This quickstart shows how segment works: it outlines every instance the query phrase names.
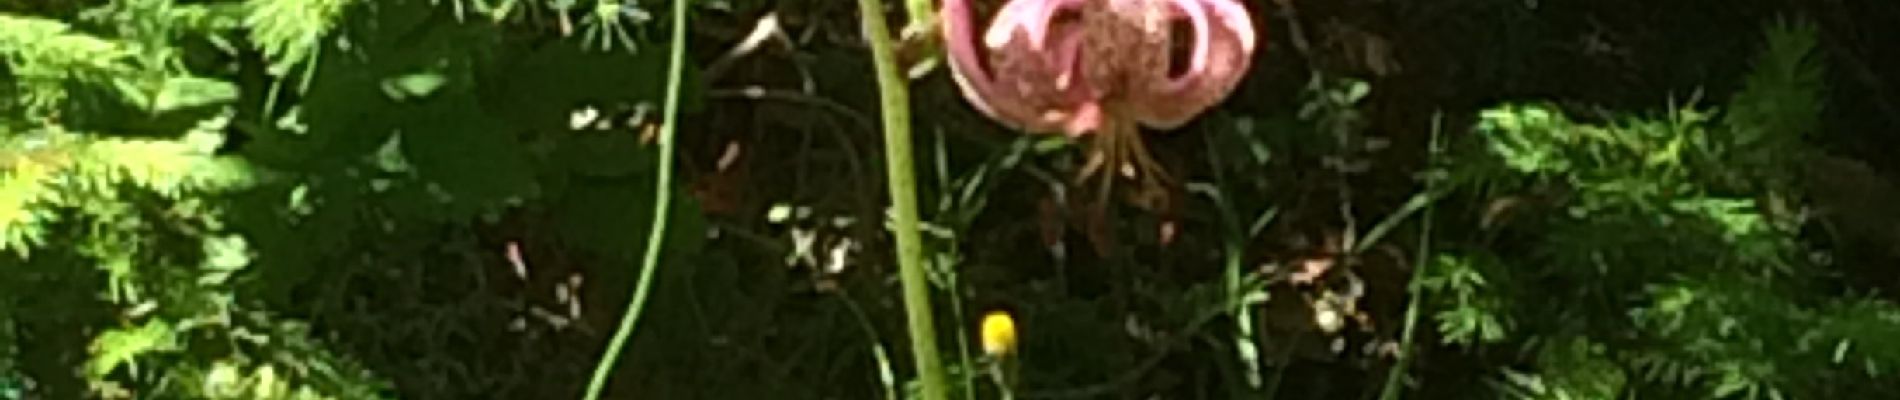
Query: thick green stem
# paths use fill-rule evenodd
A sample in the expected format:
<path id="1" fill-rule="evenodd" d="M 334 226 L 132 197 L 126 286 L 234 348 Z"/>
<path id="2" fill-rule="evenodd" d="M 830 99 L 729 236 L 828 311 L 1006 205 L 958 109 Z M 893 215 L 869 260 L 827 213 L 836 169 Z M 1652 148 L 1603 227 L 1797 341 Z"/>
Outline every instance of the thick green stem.
<path id="1" fill-rule="evenodd" d="M 678 121 L 679 96 L 684 67 L 685 39 L 689 1 L 675 0 L 673 4 L 673 23 L 671 36 L 668 79 L 663 106 L 663 118 L 658 139 L 659 157 L 650 228 L 638 281 L 617 329 L 594 372 L 585 393 L 585 400 L 598 399 L 625 343 L 634 331 L 651 289 L 654 276 L 658 268 L 670 214 L 675 148 L 675 134 Z"/>
<path id="2" fill-rule="evenodd" d="M 923 390 L 922 398 L 926 400 L 948 400 L 947 382 L 939 354 L 929 296 L 930 288 L 924 268 L 924 256 L 920 235 L 907 87 L 894 53 L 891 32 L 885 21 L 881 0 L 859 0 L 864 37 L 870 43 L 879 89 L 884 129 L 888 184 L 894 209 L 892 214 L 898 262 L 914 358 Z"/>

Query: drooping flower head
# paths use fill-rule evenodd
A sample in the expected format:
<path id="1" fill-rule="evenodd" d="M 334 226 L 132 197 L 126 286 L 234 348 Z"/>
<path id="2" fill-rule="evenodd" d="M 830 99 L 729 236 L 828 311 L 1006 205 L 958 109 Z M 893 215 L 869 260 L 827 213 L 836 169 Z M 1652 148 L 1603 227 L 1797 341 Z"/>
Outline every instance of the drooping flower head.
<path id="1" fill-rule="evenodd" d="M 964 97 L 985 115 L 1014 129 L 1034 133 L 1059 133 L 1092 139 L 1091 153 L 1079 176 L 1085 179 L 1104 168 L 1148 184 L 1133 195 L 1135 203 L 1151 210 L 1170 209 L 1162 181 L 1169 180 L 1146 151 L 1139 136 L 1140 127 L 1175 129 L 1227 97 L 1244 75 L 1256 46 L 1257 36 L 1248 11 L 1236 0 L 1008 0 L 980 32 L 970 0 L 941 0 L 942 31 L 952 73 Z M 1112 176 L 1102 180 L 1101 195 L 1107 197 Z M 1174 31 L 1177 24 L 1190 28 L 1183 35 Z M 1186 57 L 1175 57 L 1178 48 Z"/>
<path id="2" fill-rule="evenodd" d="M 995 15 L 979 39 L 970 0 L 944 0 L 941 14 L 952 71 L 965 98 L 986 115 L 1015 129 L 1032 132 L 1060 132 L 1075 136 L 1136 128 L 1131 122 L 1159 129 L 1177 128 L 1227 96 L 1246 71 L 1257 38 L 1248 11 L 1234 0 L 1010 0 Z M 1179 38 L 1172 28 L 1176 22 L 1185 22 L 1192 32 Z M 1172 53 L 1178 46 L 1187 50 L 1186 59 L 1177 61 Z"/>

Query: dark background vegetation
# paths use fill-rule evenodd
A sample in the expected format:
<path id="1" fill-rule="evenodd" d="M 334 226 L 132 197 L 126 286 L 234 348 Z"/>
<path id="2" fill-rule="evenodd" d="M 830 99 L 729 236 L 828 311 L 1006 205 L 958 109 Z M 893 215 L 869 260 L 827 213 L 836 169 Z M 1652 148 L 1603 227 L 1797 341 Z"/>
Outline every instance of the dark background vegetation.
<path id="1" fill-rule="evenodd" d="M 958 398 L 996 398 L 974 333 L 981 314 L 1007 310 L 1020 327 L 1018 398 L 1365 399 L 1394 384 L 1413 398 L 1900 398 L 1900 186 L 1900 3 L 1876 0 L 1246 0 L 1265 42 L 1241 88 L 1219 107 L 1178 131 L 1149 133 L 1149 145 L 1184 185 L 1167 213 L 1116 207 L 1109 229 L 1074 205 L 1090 192 L 1071 187 L 1080 145 L 1007 131 L 970 109 L 942 69 L 912 82 L 918 165 L 939 328 Z M 0 268 L 0 399 L 131 398 L 577 398 L 634 285 L 648 225 L 670 3 L 578 0 L 404 0 L 92 1 L 0 0 Z M 677 205 L 653 299 L 606 395 L 612 399 L 869 399 L 910 392 L 911 367 L 888 230 L 876 91 L 854 3 L 824 0 L 703 0 L 692 6 Z M 769 16 L 779 30 L 755 47 L 741 44 Z M 1388 381 L 1403 349 L 1411 349 L 1403 380 Z M 1418 312 L 1416 339 L 1403 340 L 1407 311 Z"/>

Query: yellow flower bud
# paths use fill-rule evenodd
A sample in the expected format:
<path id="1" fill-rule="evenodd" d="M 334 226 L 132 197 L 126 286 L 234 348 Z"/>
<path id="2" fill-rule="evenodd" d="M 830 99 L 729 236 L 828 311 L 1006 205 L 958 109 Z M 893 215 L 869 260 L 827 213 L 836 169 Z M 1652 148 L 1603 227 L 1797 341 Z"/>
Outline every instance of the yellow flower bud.
<path id="1" fill-rule="evenodd" d="M 1017 341 L 1016 332 L 1013 320 L 1007 312 L 999 311 L 994 311 L 987 314 L 981 322 L 981 341 L 984 353 L 993 356 L 1001 356 L 1013 353 Z"/>

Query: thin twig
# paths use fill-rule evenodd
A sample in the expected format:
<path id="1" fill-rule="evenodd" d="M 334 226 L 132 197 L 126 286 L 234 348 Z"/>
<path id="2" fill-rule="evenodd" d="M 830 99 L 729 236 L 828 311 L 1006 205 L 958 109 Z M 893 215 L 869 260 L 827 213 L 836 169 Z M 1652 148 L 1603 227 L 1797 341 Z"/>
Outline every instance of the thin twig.
<path id="1" fill-rule="evenodd" d="M 869 135 L 878 132 L 875 123 L 862 113 L 836 101 L 823 97 L 792 90 L 766 88 L 762 86 L 753 85 L 732 89 L 709 89 L 708 96 L 713 99 L 737 99 L 759 101 L 773 101 L 820 108 L 848 119 L 851 125 Z M 868 186 L 862 154 L 849 134 L 838 129 L 821 129 L 829 134 L 843 149 L 854 189 Z M 869 193 L 861 190 L 853 190 L 853 200 L 859 203 L 860 218 L 864 220 L 875 220 L 880 216 L 875 200 Z M 872 228 L 863 228 L 853 234 L 868 238 Z M 859 225 L 870 227 L 877 225 Z"/>
<path id="2" fill-rule="evenodd" d="M 760 86 L 746 86 L 746 87 L 727 89 L 712 89 L 707 92 L 710 98 L 717 99 L 743 98 L 744 99 L 778 101 L 818 107 L 846 117 L 851 120 L 853 124 L 867 132 L 876 132 L 876 126 L 868 117 L 854 109 L 833 100 L 796 91 L 780 89 L 773 89 Z"/>
<path id="3" fill-rule="evenodd" d="M 844 289 L 840 289 L 835 293 L 857 321 L 871 343 L 871 349 L 878 368 L 880 383 L 884 384 L 885 399 L 892 400 L 900 399 L 896 388 L 895 375 L 890 365 L 888 353 L 869 317 Z"/>
<path id="4" fill-rule="evenodd" d="M 739 60 L 756 52 L 767 40 L 774 39 L 789 50 L 793 48 L 793 44 L 787 34 L 783 31 L 776 13 L 768 13 L 757 21 L 751 31 L 738 43 L 705 68 L 703 74 L 708 81 L 716 81 Z"/>

